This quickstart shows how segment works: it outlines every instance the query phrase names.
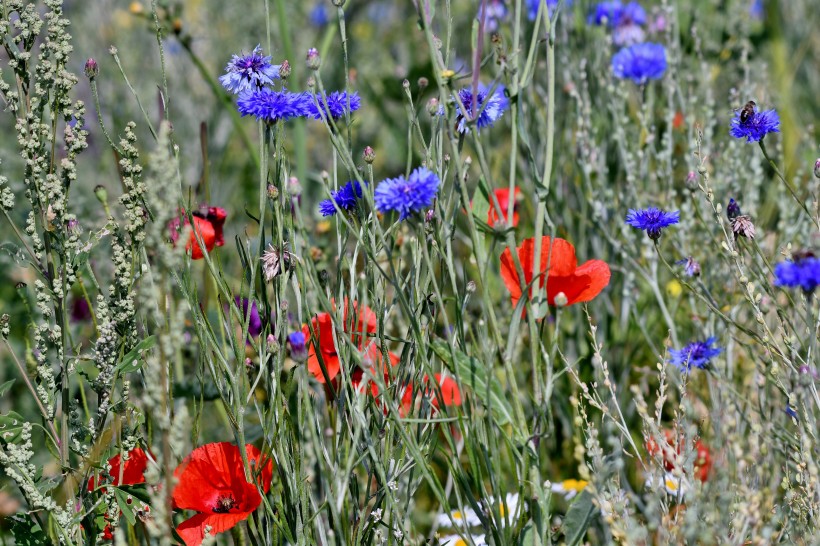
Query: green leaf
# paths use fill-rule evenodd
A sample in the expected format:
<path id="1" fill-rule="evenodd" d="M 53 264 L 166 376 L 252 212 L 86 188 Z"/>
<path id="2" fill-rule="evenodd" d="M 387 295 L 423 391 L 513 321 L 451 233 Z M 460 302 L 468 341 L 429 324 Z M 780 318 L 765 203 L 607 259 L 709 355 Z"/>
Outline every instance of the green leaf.
<path id="1" fill-rule="evenodd" d="M 488 374 L 488 367 L 476 358 L 465 354 L 459 350 L 455 348 L 455 363 L 453 360 L 449 345 L 441 340 L 433 340 L 431 346 L 436 353 L 456 375 L 461 382 L 469 387 L 484 404 L 488 406 L 498 425 L 502 426 L 513 422 L 512 413 L 512 408 L 498 382 Z"/>
<path id="2" fill-rule="evenodd" d="M 43 530 L 34 518 L 29 514 L 24 513 L 11 516 L 11 532 L 18 546 L 47 546 L 50 542 Z"/>
<path id="3" fill-rule="evenodd" d="M 22 416 L 12 411 L 7 414 L 0 416 L 0 441 L 8 443 L 15 442 L 20 436 L 25 421 Z"/>
<path id="4" fill-rule="evenodd" d="M 152 335 L 143 340 L 127 354 L 123 358 L 116 368 L 117 372 L 127 373 L 140 370 L 144 361 L 141 359 L 142 353 L 154 347 L 156 343 L 156 337 Z"/>
<path id="5" fill-rule="evenodd" d="M 130 525 L 134 526 L 136 523 L 136 517 L 133 511 L 132 507 L 136 501 L 131 495 L 119 489 L 115 489 L 115 496 L 117 503 Z M 129 498 L 131 499 L 129 503 Z"/>
<path id="6" fill-rule="evenodd" d="M 4 396 L 6 393 L 8 391 L 15 381 L 16 380 L 12 379 L 0 385 L 0 396 Z"/>
<path id="7" fill-rule="evenodd" d="M 592 522 L 596 509 L 592 501 L 592 495 L 584 489 L 576 498 L 569 508 L 563 521 L 562 530 L 568 546 L 574 546 L 582 542 L 588 528 Z"/>

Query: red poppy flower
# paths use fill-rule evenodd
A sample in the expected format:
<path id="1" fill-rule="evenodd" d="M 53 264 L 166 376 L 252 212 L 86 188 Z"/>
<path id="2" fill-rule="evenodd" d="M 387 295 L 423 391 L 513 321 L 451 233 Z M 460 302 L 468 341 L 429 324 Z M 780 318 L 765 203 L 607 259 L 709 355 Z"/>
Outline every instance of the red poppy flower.
<path id="1" fill-rule="evenodd" d="M 603 260 L 591 260 L 578 267 L 574 246 L 564 239 L 555 238 L 550 246 L 551 238 L 545 235 L 542 239 L 540 262 L 540 269 L 542 273 L 546 271 L 548 260 L 550 265 L 548 275 L 541 275 L 539 282 L 542 288 L 546 282 L 548 303 L 554 306 L 556 294 L 563 293 L 567 299 L 567 305 L 591 301 L 608 285 L 611 275 L 609 267 Z M 510 249 L 506 249 L 500 258 L 501 264 L 501 276 L 512 297 L 512 304 L 516 305 L 522 295 L 518 277 Z M 531 283 L 534 257 L 534 237 L 524 241 L 516 250 L 525 275 L 525 284 Z M 532 286 L 528 293 L 532 296 Z"/>
<path id="2" fill-rule="evenodd" d="M 438 408 L 442 405 L 446 407 L 453 406 L 460 406 L 462 403 L 462 398 L 460 390 L 457 383 L 453 378 L 449 376 L 442 378 L 442 375 L 437 373 L 434 377 L 440 388 L 440 397 L 437 390 L 432 388 L 430 390 L 430 395 L 433 397 L 431 402 L 434 407 Z M 428 379 L 425 376 L 425 381 Z"/>
<path id="3" fill-rule="evenodd" d="M 120 454 L 115 455 L 108 460 L 108 473 L 112 478 L 110 483 L 115 486 L 140 484 L 145 482 L 144 473 L 147 467 L 149 459 L 146 453 L 138 447 L 128 452 L 126 460 L 122 464 L 122 459 Z M 103 531 L 103 538 L 108 540 L 114 539 L 110 524 L 107 524 Z M 87 488 L 89 492 L 94 491 L 97 485 L 96 479 L 93 475 L 88 482 Z M 101 490 L 104 494 L 106 489 L 102 486 Z"/>
<path id="4" fill-rule="evenodd" d="M 685 119 L 682 113 L 683 112 L 677 111 L 673 119 L 673 128 L 675 129 L 679 129 L 683 127 Z"/>
<path id="5" fill-rule="evenodd" d="M 699 439 L 695 441 L 694 447 L 696 451 L 696 458 L 693 465 L 695 477 L 702 482 L 706 481 L 712 466 L 712 461 L 709 448 Z M 669 449 L 663 449 L 663 456 L 664 466 L 667 471 L 672 471 L 675 467 L 675 453 L 680 455 L 681 451 L 678 443 L 675 439 L 674 434 L 671 430 L 665 430 L 664 434 Z M 650 437 L 646 442 L 646 448 L 649 455 L 654 457 L 661 451 L 654 439 Z"/>
<path id="6" fill-rule="evenodd" d="M 508 210 L 510 195 L 508 187 L 493 190 L 502 211 L 504 220 L 500 220 L 492 200 L 490 202 L 490 206 L 488 212 L 487 223 L 493 228 L 495 225 L 504 226 L 508 220 Z M 517 211 L 517 201 L 519 200 L 521 192 L 520 189 L 516 187 L 513 194 L 514 204 L 512 223 L 513 227 L 517 226 L 519 221 L 519 215 Z"/>
<path id="7" fill-rule="evenodd" d="M 380 368 L 386 384 L 390 378 L 389 370 L 386 363 L 383 360 L 383 355 L 379 346 L 376 342 L 372 342 L 368 347 L 363 356 L 362 361 L 362 367 L 356 367 L 351 374 L 351 384 L 357 392 L 362 392 L 361 384 L 365 378 L 364 373 L 365 369 L 369 370 L 370 374 L 375 375 Z M 379 387 L 375 381 L 369 380 L 370 394 L 375 398 L 379 396 Z M 395 366 L 400 362 L 400 357 L 394 353 L 390 352 L 388 354 L 390 366 Z"/>
<path id="8" fill-rule="evenodd" d="M 187 546 L 199 546 L 204 539 L 206 528 L 214 535 L 230 529 L 248 517 L 261 503 L 262 499 L 256 484 L 246 482 L 241 453 L 236 445 L 226 442 L 205 444 L 196 449 L 180 464 L 175 473 L 178 482 L 172 496 L 175 509 L 195 510 L 198 514 L 181 523 L 177 528 L 177 532 Z M 258 483 L 267 494 L 272 478 L 272 463 L 270 459 L 265 460 L 260 473 L 261 453 L 255 446 L 248 444 L 245 448 L 247 457 L 251 462 Z"/>
<path id="9" fill-rule="evenodd" d="M 204 253 L 197 239 L 197 234 L 201 239 L 209 253 L 215 247 L 224 245 L 223 227 L 227 214 L 225 210 L 219 207 L 209 207 L 205 214 L 198 211 L 192 212 L 194 226 L 190 233 L 185 250 L 191 253 L 192 259 L 196 260 L 204 258 Z M 172 242 L 176 243 L 179 237 L 180 220 L 177 218 L 171 222 L 170 229 Z M 190 225 L 186 216 L 182 225 Z"/>
<path id="10" fill-rule="evenodd" d="M 328 313 L 319 313 L 310 321 L 318 339 L 318 349 L 328 375 L 328 379 L 332 381 L 339 373 L 340 365 L 337 349 L 333 340 L 333 323 L 332 316 Z M 344 325 L 345 333 L 353 334 L 352 340 L 361 351 L 368 341 L 367 334 L 375 333 L 377 326 L 377 318 L 374 312 L 367 306 L 359 306 L 356 301 L 352 305 L 356 318 L 355 323 L 349 322 L 348 311 L 348 303 L 345 299 Z M 311 337 L 311 328 L 307 325 L 303 325 L 302 331 L 306 339 L 310 339 L 309 343 L 307 367 L 309 372 L 321 383 L 326 383 L 326 379 L 323 373 L 316 348 L 316 339 Z"/>

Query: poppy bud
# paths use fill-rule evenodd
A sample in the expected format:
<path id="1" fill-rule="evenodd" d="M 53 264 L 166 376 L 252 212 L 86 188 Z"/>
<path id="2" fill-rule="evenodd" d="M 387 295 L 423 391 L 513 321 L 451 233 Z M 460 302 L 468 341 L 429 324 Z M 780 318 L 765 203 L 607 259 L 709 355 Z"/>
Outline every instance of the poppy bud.
<path id="1" fill-rule="evenodd" d="M 308 68 L 312 70 L 318 70 L 321 65 L 321 59 L 318 52 L 317 48 L 310 48 L 307 53 L 306 58 L 306 63 Z"/>
<path id="2" fill-rule="evenodd" d="M 84 70 L 85 74 L 90 80 L 94 80 L 98 76 L 99 72 L 99 68 L 98 64 L 95 59 L 89 58 L 85 64 Z"/>
<path id="3" fill-rule="evenodd" d="M 363 158 L 366 163 L 371 164 L 374 162 L 376 155 L 374 149 L 370 146 L 366 146 L 363 152 Z"/>

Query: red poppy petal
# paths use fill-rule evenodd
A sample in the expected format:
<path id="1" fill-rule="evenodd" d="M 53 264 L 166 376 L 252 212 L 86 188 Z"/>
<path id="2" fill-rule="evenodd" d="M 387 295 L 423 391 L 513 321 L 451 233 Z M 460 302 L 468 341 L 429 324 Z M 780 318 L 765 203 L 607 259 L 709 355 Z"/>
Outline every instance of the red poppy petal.
<path id="1" fill-rule="evenodd" d="M 591 281 L 589 275 L 571 275 L 573 276 L 559 277 L 550 276 L 547 285 L 547 292 L 548 302 L 551 306 L 555 304 L 555 298 L 559 293 L 563 293 L 567 300 L 567 305 L 571 305 L 578 302 L 581 295 L 586 291 L 589 286 Z"/>
<path id="2" fill-rule="evenodd" d="M 500 258 L 501 267 L 500 272 L 503 281 L 505 285 L 510 292 L 513 302 L 513 306 L 520 299 L 522 292 L 519 283 L 519 279 L 509 247 L 502 254 Z"/>
<path id="3" fill-rule="evenodd" d="M 609 283 L 611 276 L 611 272 L 607 263 L 601 260 L 590 260 L 585 263 L 576 270 L 576 275 L 581 275 L 588 276 L 590 280 L 589 284 L 582 293 L 577 296 L 577 299 L 571 303 L 592 301 Z"/>
<path id="4" fill-rule="evenodd" d="M 109 459 L 110 473 L 113 478 L 112 485 L 129 485 L 145 483 L 144 473 L 148 464 L 148 458 L 145 452 L 141 448 L 137 447 L 130 451 L 124 465 L 122 472 L 122 480 L 119 479 L 120 473 L 121 460 L 119 454 Z"/>
<path id="5" fill-rule="evenodd" d="M 199 235 L 206 248 L 209 252 L 213 250 L 216 238 L 214 227 L 208 220 L 194 216 L 193 223 L 194 228 L 191 231 L 188 243 L 185 250 L 192 252 L 192 259 L 196 260 L 204 258 L 204 253 L 198 242 L 195 232 Z"/>
<path id="6" fill-rule="evenodd" d="M 177 528 L 177 532 L 187 546 L 199 546 L 202 542 L 204 538 L 206 526 L 210 527 L 210 533 L 212 536 L 226 531 L 247 518 L 249 514 L 248 512 L 238 512 L 234 513 L 214 514 L 198 514 L 181 523 Z"/>
<path id="7" fill-rule="evenodd" d="M 549 276 L 570 276 L 575 272 L 577 265 L 577 261 L 574 246 L 566 240 L 560 238 L 556 238 L 552 241 L 552 245 L 550 248 L 550 238 L 546 236 L 542 237 L 541 262 L 541 271 L 545 270 L 548 259 L 550 265 L 549 272 Z"/>

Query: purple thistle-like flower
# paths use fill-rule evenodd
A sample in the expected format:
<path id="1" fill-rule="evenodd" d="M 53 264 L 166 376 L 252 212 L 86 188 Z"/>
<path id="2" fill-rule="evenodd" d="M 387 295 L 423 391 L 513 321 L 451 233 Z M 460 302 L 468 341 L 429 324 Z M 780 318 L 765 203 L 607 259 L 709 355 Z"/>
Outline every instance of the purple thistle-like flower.
<path id="1" fill-rule="evenodd" d="M 698 261 L 697 261 L 692 257 L 690 256 L 686 258 L 678 261 L 675 264 L 684 266 L 684 272 L 687 276 L 691 277 L 695 277 L 700 276 L 701 272 L 701 267 Z"/>
<path id="2" fill-rule="evenodd" d="M 551 10 L 555 9 L 558 4 L 558 0 L 526 0 L 526 4 L 528 15 L 528 19 L 532 21 L 536 19 L 540 3 L 541 4 L 546 3 L 547 9 L 547 13 L 551 15 Z M 563 7 L 568 8 L 572 6 L 572 0 L 565 0 L 563 3 Z"/>
<path id="3" fill-rule="evenodd" d="M 683 372 L 689 372 L 692 367 L 703 369 L 707 368 L 712 358 L 718 355 L 722 352 L 722 348 L 711 346 L 717 342 L 716 337 L 711 337 L 704 341 L 697 341 L 690 343 L 679 350 L 670 349 L 670 362 L 676 366 Z"/>
<path id="4" fill-rule="evenodd" d="M 313 96 L 308 96 L 309 101 L 307 104 L 307 116 L 317 120 L 325 118 L 328 112 L 334 119 L 338 119 L 346 115 L 348 111 L 352 112 L 358 110 L 361 105 L 361 100 L 357 92 L 348 95 L 348 93 L 343 91 L 336 91 L 326 95 L 316 95 L 315 102 Z"/>
<path id="5" fill-rule="evenodd" d="M 239 98 L 237 102 L 238 111 L 244 116 L 252 115 L 258 119 L 271 123 L 281 120 L 286 120 L 298 117 L 302 117 L 308 114 L 308 106 L 313 99 L 306 93 L 293 93 L 286 90 L 276 91 L 266 88 L 262 88 L 254 91 L 243 93 Z"/>
<path id="6" fill-rule="evenodd" d="M 261 318 L 259 314 L 256 302 L 252 302 L 250 305 L 250 310 L 248 328 L 249 335 L 254 338 L 259 336 L 262 331 L 263 327 Z M 249 303 L 248 299 L 237 296 L 235 298 L 235 302 L 237 306 L 241 311 L 242 322 L 244 325 L 245 318 L 248 317 L 248 309 Z"/>
<path id="7" fill-rule="evenodd" d="M 647 232 L 647 234 L 651 239 L 656 240 L 660 238 L 663 228 L 679 223 L 680 217 L 680 211 L 666 212 L 660 209 L 653 207 L 645 209 L 637 210 L 630 209 L 626 217 L 626 223 L 633 227 Z"/>
<path id="8" fill-rule="evenodd" d="M 257 89 L 272 84 L 274 79 L 279 78 L 279 65 L 271 65 L 271 56 L 263 56 L 261 46 L 257 45 L 249 55 L 233 55 L 226 67 L 224 75 L 220 76 L 219 81 L 225 89 L 234 94 L 239 94 Z"/>
<path id="9" fill-rule="evenodd" d="M 811 293 L 820 283 L 820 259 L 813 256 L 809 256 L 798 260 L 778 263 L 775 267 L 774 272 L 775 277 L 774 282 L 774 286 L 787 287 L 800 287 L 807 293 Z"/>
<path id="10" fill-rule="evenodd" d="M 735 117 L 731 120 L 730 129 L 731 136 L 738 138 L 746 138 L 747 142 L 756 142 L 762 140 L 768 133 L 779 133 L 779 127 L 780 119 L 778 113 L 774 110 L 758 111 L 755 107 L 755 111 L 747 118 L 745 122 L 740 120 L 741 111 L 736 112 Z"/>
<path id="11" fill-rule="evenodd" d="M 412 172 L 408 179 L 403 176 L 382 181 L 376 189 L 374 196 L 376 207 L 383 213 L 394 211 L 399 212 L 400 220 L 406 219 L 412 212 L 424 210 L 431 205 L 438 191 L 440 180 L 436 174 L 425 167 L 419 167 Z"/>
<path id="12" fill-rule="evenodd" d="M 357 181 L 349 181 L 336 191 L 331 193 L 331 198 L 323 200 L 319 205 L 319 211 L 324 217 L 335 215 L 337 211 L 336 206 L 340 209 L 347 211 L 354 210 L 357 205 L 357 201 L 362 195 L 362 189 L 361 184 Z"/>
<path id="13" fill-rule="evenodd" d="M 641 43 L 625 47 L 612 57 L 612 68 L 615 76 L 622 79 L 627 78 L 632 80 L 637 84 L 641 85 L 652 79 L 661 79 L 667 67 L 666 53 L 663 45 L 654 43 Z"/>
<path id="14" fill-rule="evenodd" d="M 472 88 L 464 88 L 459 91 L 457 99 L 464 107 L 470 118 L 478 117 L 475 122 L 478 130 L 487 127 L 492 127 L 495 122 L 502 117 L 503 113 L 509 106 L 509 102 L 505 95 L 505 87 L 501 85 L 497 86 L 493 94 L 489 95 L 490 88 L 479 83 L 474 109 Z M 457 130 L 461 133 L 467 133 L 469 129 L 460 107 L 456 103 L 457 113 Z"/>

